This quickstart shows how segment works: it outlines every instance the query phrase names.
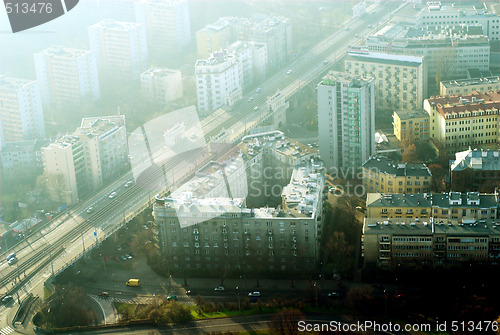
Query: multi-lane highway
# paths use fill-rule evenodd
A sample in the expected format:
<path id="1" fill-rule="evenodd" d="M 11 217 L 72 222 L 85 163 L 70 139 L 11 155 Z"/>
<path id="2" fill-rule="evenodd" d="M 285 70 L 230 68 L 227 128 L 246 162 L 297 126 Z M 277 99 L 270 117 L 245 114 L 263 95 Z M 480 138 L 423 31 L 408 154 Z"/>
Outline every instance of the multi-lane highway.
<path id="1" fill-rule="evenodd" d="M 25 239 L 12 248 L 9 252 L 16 252 L 20 262 L 10 267 L 3 258 L 0 263 L 0 295 L 18 292 L 21 298 L 46 280 L 52 274 L 60 271 L 100 240 L 110 235 L 123 224 L 149 205 L 157 190 L 132 184 L 125 188 L 126 182 L 132 179 L 132 174 L 128 173 L 71 211 Z M 247 127 L 258 123 L 267 113 L 266 100 L 268 96 L 273 94 L 279 89 L 288 95 L 298 88 L 328 71 L 334 61 L 342 57 L 348 44 L 354 44 L 360 40 L 355 35 L 365 36 L 368 32 L 368 24 L 387 19 L 400 3 L 391 2 L 384 6 L 378 5 L 373 7 L 372 11 L 363 18 L 349 21 L 345 24 L 350 30 L 342 30 L 333 34 L 288 67 L 279 72 L 262 84 L 260 93 L 252 92 L 231 108 L 231 112 L 219 112 L 202 120 L 202 128 L 206 137 L 215 136 L 222 129 L 229 129 L 233 139 L 239 138 Z M 189 153 L 181 157 L 172 159 L 168 162 L 169 168 L 178 171 L 185 171 L 185 175 L 176 177 L 176 182 L 182 182 L 196 167 L 189 158 Z M 164 172 L 160 169 L 144 176 L 143 184 L 154 185 L 157 179 L 163 178 Z M 111 192 L 118 192 L 114 198 L 108 198 Z M 250 96 L 254 98 L 252 103 L 246 102 Z M 92 207 L 92 211 L 87 213 L 88 207 Z M 4 310 L 3 305 L 0 309 L 0 315 Z M 254 111 L 255 105 L 260 110 Z"/>

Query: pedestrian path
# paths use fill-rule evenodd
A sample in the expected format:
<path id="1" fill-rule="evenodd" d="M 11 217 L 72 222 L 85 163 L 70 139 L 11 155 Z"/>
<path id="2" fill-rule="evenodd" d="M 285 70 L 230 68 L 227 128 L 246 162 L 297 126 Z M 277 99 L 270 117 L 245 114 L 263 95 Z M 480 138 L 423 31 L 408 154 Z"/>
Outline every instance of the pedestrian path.
<path id="1" fill-rule="evenodd" d="M 9 326 L 7 327 L 3 327 L 5 328 L 0 329 L 0 334 L 2 335 L 6 335 L 11 333 L 14 332 L 14 329 Z"/>

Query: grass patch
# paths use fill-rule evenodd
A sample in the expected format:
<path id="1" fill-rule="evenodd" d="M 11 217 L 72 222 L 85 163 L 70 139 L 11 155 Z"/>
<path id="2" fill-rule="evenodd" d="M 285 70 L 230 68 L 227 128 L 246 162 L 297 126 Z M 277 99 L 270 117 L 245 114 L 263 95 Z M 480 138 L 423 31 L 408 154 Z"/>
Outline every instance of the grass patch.
<path id="1" fill-rule="evenodd" d="M 118 302 L 113 302 L 114 307 L 119 315 L 123 318 L 125 319 L 129 319 L 135 315 L 135 310 L 137 306 L 137 304 L 124 303 Z"/>
<path id="2" fill-rule="evenodd" d="M 241 310 L 241 312 L 234 310 L 225 310 L 218 312 L 213 312 L 207 313 L 199 312 L 198 306 L 190 306 L 191 310 L 191 314 L 194 320 L 206 319 L 221 318 L 240 316 L 252 315 L 259 314 L 266 314 L 275 313 L 277 309 L 267 308 L 261 308 L 260 310 L 257 308 L 253 308 L 246 310 Z"/>
<path id="3" fill-rule="evenodd" d="M 54 293 L 46 287 L 44 285 L 43 291 L 44 289 L 44 300 L 51 296 Z"/>

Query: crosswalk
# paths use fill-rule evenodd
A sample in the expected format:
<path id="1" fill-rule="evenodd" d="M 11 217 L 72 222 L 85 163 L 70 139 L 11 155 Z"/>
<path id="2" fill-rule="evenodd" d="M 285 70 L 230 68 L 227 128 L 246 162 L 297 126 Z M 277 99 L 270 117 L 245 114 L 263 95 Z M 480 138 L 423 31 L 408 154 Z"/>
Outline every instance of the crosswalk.
<path id="1" fill-rule="evenodd" d="M 89 294 L 89 296 L 95 299 L 104 300 L 110 302 L 130 303 L 131 304 L 144 303 L 148 303 L 152 302 L 153 297 L 142 297 L 126 299 L 125 298 L 107 297 L 103 297 L 93 294 Z M 183 304 L 188 305 L 195 305 L 195 302 L 190 298 L 186 295 L 179 295 L 181 296 L 177 296 L 177 301 Z"/>
<path id="2" fill-rule="evenodd" d="M 2 335 L 6 335 L 11 333 L 14 332 L 14 329 L 9 326 L 7 327 L 3 327 L 5 328 L 0 329 L 0 334 Z"/>

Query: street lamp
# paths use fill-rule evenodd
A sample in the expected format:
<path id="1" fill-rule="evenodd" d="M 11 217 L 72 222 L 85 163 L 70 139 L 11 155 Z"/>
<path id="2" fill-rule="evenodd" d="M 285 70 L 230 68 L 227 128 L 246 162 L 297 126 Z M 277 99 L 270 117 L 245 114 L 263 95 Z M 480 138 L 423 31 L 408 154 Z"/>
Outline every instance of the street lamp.
<path id="1" fill-rule="evenodd" d="M 239 286 L 236 287 L 238 299 L 238 308 L 240 315 L 241 313 L 240 299 Z"/>

